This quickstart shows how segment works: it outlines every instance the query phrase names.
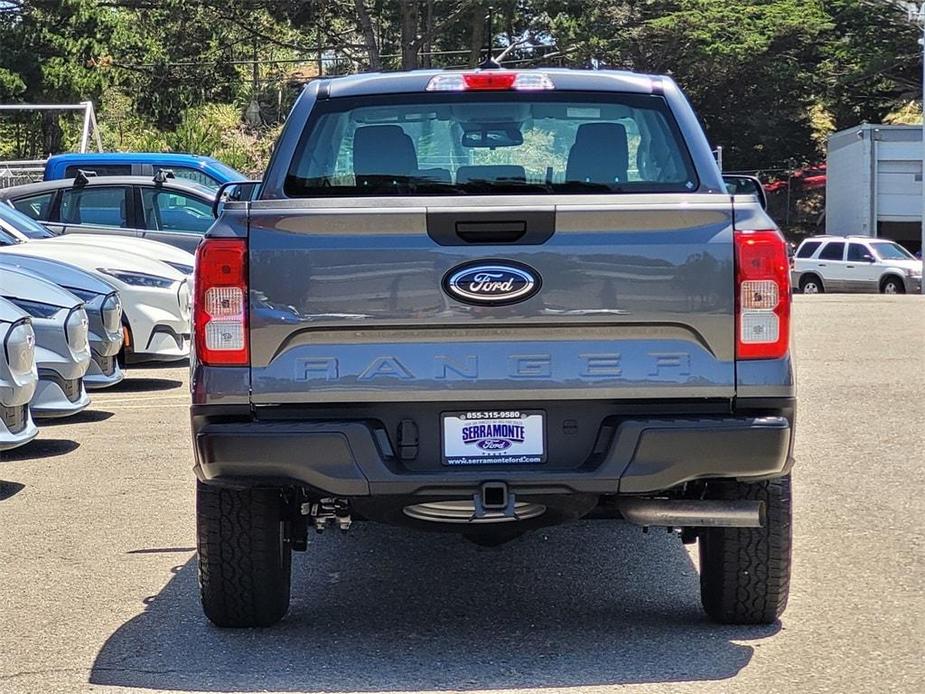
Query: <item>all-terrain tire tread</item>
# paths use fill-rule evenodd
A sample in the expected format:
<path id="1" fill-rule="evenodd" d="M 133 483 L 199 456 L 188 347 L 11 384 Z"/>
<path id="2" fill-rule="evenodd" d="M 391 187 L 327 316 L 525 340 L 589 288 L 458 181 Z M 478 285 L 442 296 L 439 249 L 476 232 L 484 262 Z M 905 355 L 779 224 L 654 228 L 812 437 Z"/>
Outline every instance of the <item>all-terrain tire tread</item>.
<path id="1" fill-rule="evenodd" d="M 237 490 L 214 487 L 197 482 L 197 544 L 199 559 L 199 580 L 202 605 L 207 617 L 218 626 L 227 627 L 269 626 L 280 620 L 288 612 L 290 589 L 290 544 L 280 542 L 281 500 L 279 492 L 272 490 Z"/>
<path id="2" fill-rule="evenodd" d="M 728 482 L 713 486 L 712 498 L 755 500 L 764 501 L 766 505 L 766 523 L 764 528 L 719 528 L 706 530 L 700 533 L 701 595 L 703 607 L 712 620 L 729 624 L 771 624 L 783 613 L 788 600 L 791 569 L 792 525 L 790 476 L 779 479 L 756 483 Z"/>

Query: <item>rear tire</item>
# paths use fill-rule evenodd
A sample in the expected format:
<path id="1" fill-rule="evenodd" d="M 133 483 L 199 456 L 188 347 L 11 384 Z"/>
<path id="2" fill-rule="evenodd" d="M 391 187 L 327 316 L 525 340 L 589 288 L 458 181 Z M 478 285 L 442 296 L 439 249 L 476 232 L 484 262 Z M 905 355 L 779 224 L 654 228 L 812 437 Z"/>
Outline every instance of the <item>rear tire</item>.
<path id="1" fill-rule="evenodd" d="M 765 501 L 766 507 L 766 522 L 763 528 L 714 528 L 702 530 L 699 534 L 701 601 L 708 616 L 715 621 L 725 624 L 771 624 L 783 613 L 788 599 L 791 568 L 792 516 L 791 481 L 789 475 L 779 479 L 756 483 L 723 482 L 708 485 L 708 497 L 718 499 Z"/>
<path id="2" fill-rule="evenodd" d="M 284 535 L 283 502 L 279 491 L 258 489 L 250 490 L 237 490 L 214 487 L 197 482 L 197 540 L 201 602 L 206 616 L 219 627 L 265 627 L 276 623 L 287 613 L 290 599 L 291 545 Z"/>
<path id="3" fill-rule="evenodd" d="M 895 276 L 890 276 L 882 281 L 880 291 L 884 294 L 901 294 L 905 293 L 905 286 L 901 279 Z"/>
<path id="4" fill-rule="evenodd" d="M 807 275 L 800 278 L 799 288 L 801 293 L 806 294 L 820 294 L 825 292 L 824 287 L 820 278 L 815 275 Z"/>

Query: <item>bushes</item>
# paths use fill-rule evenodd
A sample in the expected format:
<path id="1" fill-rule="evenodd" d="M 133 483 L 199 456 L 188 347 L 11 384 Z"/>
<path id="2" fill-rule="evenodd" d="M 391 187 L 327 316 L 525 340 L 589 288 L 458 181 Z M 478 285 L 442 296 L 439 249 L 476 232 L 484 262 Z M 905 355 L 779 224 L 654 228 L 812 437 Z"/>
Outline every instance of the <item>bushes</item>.
<path id="1" fill-rule="evenodd" d="M 242 109 L 232 104 L 207 104 L 190 108 L 185 111 L 176 129 L 172 131 L 159 131 L 133 114 L 128 98 L 121 94 L 108 95 L 99 116 L 99 123 L 103 135 L 104 147 L 108 150 L 128 151 L 181 152 L 211 156 L 250 176 L 260 176 L 266 166 L 272 145 L 279 133 L 280 127 L 250 127 L 242 121 Z"/>

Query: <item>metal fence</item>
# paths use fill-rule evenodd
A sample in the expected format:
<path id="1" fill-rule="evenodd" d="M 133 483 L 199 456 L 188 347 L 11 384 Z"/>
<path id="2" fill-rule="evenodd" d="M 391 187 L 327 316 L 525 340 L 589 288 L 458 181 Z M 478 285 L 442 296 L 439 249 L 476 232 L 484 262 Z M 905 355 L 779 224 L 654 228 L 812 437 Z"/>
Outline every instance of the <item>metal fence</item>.
<path id="1" fill-rule="evenodd" d="M 42 180 L 44 171 L 45 160 L 21 160 L 19 161 L 0 161 L 0 189 Z"/>

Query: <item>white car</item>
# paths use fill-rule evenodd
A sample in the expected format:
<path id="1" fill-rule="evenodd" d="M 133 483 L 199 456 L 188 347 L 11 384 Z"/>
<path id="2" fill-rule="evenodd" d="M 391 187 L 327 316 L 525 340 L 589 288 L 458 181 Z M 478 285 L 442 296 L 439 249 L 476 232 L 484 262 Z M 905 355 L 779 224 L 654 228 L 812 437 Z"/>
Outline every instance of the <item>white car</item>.
<path id="1" fill-rule="evenodd" d="M 804 294 L 815 294 L 825 292 L 878 292 L 887 294 L 916 293 L 921 292 L 922 272 L 922 261 L 917 259 L 907 250 L 892 240 L 862 236 L 819 236 L 806 239 L 799 246 L 792 260 L 791 280 L 794 287 Z"/>
<path id="2" fill-rule="evenodd" d="M 64 235 L 55 234 L 40 223 L 0 201 L 0 229 L 4 230 L 22 241 L 34 240 L 52 240 L 62 243 L 86 245 L 135 253 L 161 261 L 186 275 L 191 275 L 194 264 L 194 255 L 186 250 L 154 240 L 114 235 L 92 234 L 85 233 Z"/>
<path id="3" fill-rule="evenodd" d="M 38 382 L 29 408 L 35 417 L 66 417 L 82 411 L 91 402 L 82 381 L 91 361 L 89 338 L 89 321 L 83 303 L 79 298 L 55 284 L 26 271 L 0 266 L 0 295 L 30 315 L 35 333 L 36 352 L 35 357 L 38 373 Z"/>
<path id="4" fill-rule="evenodd" d="M 0 253 L 57 260 L 80 268 L 113 286 L 121 298 L 125 332 L 124 351 L 126 362 L 133 363 L 156 361 L 175 361 L 188 358 L 190 346 L 190 289 L 187 275 L 159 261 L 136 254 L 83 244 L 68 244 L 65 240 L 33 241 L 23 242 L 0 230 Z"/>
<path id="5" fill-rule="evenodd" d="M 35 358 L 35 334 L 28 314 L 6 300 L 0 299 L 0 396 L 0 451 L 20 446 L 32 440 L 37 435 L 37 428 L 32 419 L 28 404 L 34 394 L 38 380 Z"/>
<path id="6" fill-rule="evenodd" d="M 114 386 L 123 380 L 124 374 L 117 357 L 123 344 L 122 306 L 119 294 L 112 285 L 73 265 L 55 260 L 0 252 L 0 266 L 24 270 L 57 284 L 84 301 L 89 320 L 91 355 L 91 362 L 83 381 L 87 389 L 100 389 Z"/>

